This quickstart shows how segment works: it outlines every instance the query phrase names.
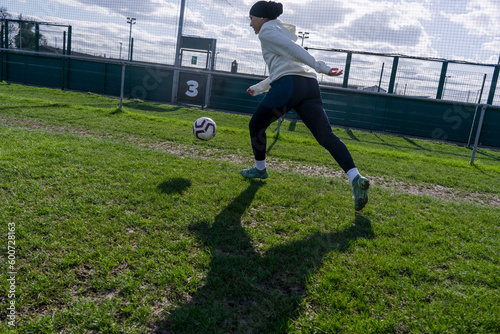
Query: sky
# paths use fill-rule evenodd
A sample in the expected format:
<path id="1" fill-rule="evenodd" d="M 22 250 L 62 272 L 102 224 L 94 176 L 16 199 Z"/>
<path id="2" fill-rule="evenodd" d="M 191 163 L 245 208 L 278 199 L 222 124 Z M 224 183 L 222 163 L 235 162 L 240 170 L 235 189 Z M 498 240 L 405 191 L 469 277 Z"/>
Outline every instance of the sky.
<path id="1" fill-rule="evenodd" d="M 500 0 L 282 0 L 284 12 L 280 19 L 296 26 L 297 31 L 309 32 L 309 38 L 304 40 L 304 46 L 313 48 L 340 49 L 467 61 L 479 63 L 497 64 L 500 56 Z M 73 50 L 109 57 L 119 58 L 121 48 L 122 57 L 126 57 L 130 25 L 126 21 L 127 16 L 136 17 L 136 24 L 131 28 L 134 41 L 134 59 L 169 64 L 173 63 L 181 0 L 145 0 L 141 1 L 123 0 L 2 0 L 0 7 L 4 7 L 16 17 L 21 14 L 38 20 L 73 26 Z M 186 35 L 217 39 L 217 69 L 229 70 L 233 60 L 238 60 L 240 72 L 266 75 L 266 69 L 260 51 L 260 43 L 249 25 L 248 12 L 255 0 L 187 0 L 183 33 Z M 383 80 L 387 82 L 392 59 L 382 57 L 356 56 L 356 65 L 360 70 L 357 78 L 353 75 L 353 80 L 363 80 L 363 71 L 369 71 L 375 85 L 384 65 Z M 310 51 L 316 58 L 327 61 L 333 67 L 344 67 L 346 54 L 321 51 Z M 48 29 L 41 32 L 46 36 L 48 45 L 62 45 L 62 29 Z M 439 75 L 439 62 L 421 62 L 417 65 L 429 76 Z M 400 66 L 412 67 L 416 64 L 408 60 Z M 483 74 L 479 74 L 469 81 L 481 81 Z M 491 72 L 489 68 L 480 68 L 479 72 Z M 450 88 L 455 82 L 450 75 Z M 186 61 L 192 55 L 186 53 Z"/>

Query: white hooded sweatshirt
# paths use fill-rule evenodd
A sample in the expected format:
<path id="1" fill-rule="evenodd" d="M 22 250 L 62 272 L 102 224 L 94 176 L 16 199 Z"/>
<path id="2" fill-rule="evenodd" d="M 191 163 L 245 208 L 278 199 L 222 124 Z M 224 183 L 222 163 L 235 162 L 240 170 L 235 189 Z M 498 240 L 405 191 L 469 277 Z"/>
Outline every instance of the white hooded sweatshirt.
<path id="1" fill-rule="evenodd" d="M 314 57 L 299 45 L 294 42 L 298 39 L 294 32 L 284 27 L 280 20 L 270 20 L 262 25 L 258 35 L 261 43 L 263 57 L 268 67 L 270 75 L 270 77 L 249 88 L 255 92 L 254 96 L 270 90 L 270 83 L 286 75 L 297 75 L 307 77 L 316 78 L 316 74 L 312 69 L 319 73 L 323 73 L 327 74 L 332 69 L 321 61 L 316 61 Z"/>

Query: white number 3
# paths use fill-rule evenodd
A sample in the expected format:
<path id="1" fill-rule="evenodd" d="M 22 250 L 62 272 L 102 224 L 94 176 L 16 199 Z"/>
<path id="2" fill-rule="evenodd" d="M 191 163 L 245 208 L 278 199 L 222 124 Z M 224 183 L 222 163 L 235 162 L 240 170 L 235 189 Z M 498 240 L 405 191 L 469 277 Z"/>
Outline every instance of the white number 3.
<path id="1" fill-rule="evenodd" d="M 198 91 L 197 88 L 199 87 L 199 83 L 197 81 L 193 80 L 188 80 L 187 83 L 189 88 L 188 91 L 185 92 L 186 95 L 190 97 L 195 97 L 198 95 Z"/>

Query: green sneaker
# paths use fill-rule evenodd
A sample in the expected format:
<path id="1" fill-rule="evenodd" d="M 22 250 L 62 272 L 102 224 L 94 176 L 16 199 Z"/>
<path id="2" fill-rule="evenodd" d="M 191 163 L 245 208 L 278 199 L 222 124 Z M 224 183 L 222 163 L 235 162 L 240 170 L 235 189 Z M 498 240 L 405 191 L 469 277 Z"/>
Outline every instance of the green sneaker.
<path id="1" fill-rule="evenodd" d="M 255 178 L 266 179 L 268 176 L 267 170 L 266 169 L 262 170 L 258 170 L 254 165 L 254 167 L 247 169 L 241 171 L 240 173 L 243 177 L 252 179 Z"/>
<path id="2" fill-rule="evenodd" d="M 354 206 L 356 211 L 362 210 L 364 208 L 368 201 L 368 191 L 370 184 L 368 179 L 359 175 L 353 180 L 352 184 L 353 186 L 353 195 L 355 202 L 355 206 Z"/>

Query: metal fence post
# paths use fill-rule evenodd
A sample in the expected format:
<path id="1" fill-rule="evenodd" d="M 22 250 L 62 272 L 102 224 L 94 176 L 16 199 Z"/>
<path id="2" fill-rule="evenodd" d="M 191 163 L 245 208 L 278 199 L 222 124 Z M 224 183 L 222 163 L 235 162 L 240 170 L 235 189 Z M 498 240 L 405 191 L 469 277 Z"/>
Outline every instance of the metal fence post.
<path id="1" fill-rule="evenodd" d="M 62 55 L 66 55 L 66 31 L 64 31 L 63 34 L 63 42 Z"/>
<path id="2" fill-rule="evenodd" d="M 485 112 L 487 107 L 487 105 L 483 105 L 481 111 L 478 127 L 476 134 L 476 136 L 474 146 L 470 163 L 470 165 L 473 165 L 477 149 L 479 142 L 480 137 L 483 123 L 484 119 Z"/>
<path id="3" fill-rule="evenodd" d="M 71 51 L 72 31 L 72 25 L 68 26 L 68 40 L 66 53 L 67 55 L 71 55 Z"/>
<path id="4" fill-rule="evenodd" d="M 183 30 L 184 16 L 185 10 L 186 0 L 181 0 L 181 4 L 179 18 L 178 31 L 176 44 L 175 59 L 175 67 L 173 76 L 172 91 L 171 102 L 176 103 L 177 101 L 178 87 L 180 71 L 181 64 L 180 61 L 180 53 L 181 45 Z"/>
<path id="5" fill-rule="evenodd" d="M 349 77 L 350 69 L 352 58 L 352 52 L 348 52 L 347 55 L 345 67 L 344 72 L 343 88 L 347 88 L 348 86 L 348 81 Z"/>
<path id="6" fill-rule="evenodd" d="M 208 108 L 210 105 L 212 87 L 213 77 L 214 68 L 215 64 L 216 49 L 215 40 L 214 43 L 210 43 L 210 52 L 208 53 L 209 57 L 211 57 L 209 60 L 207 56 L 207 66 L 209 71 L 210 71 L 207 76 L 206 90 L 205 95 L 205 99 L 204 106 Z"/>
<path id="7" fill-rule="evenodd" d="M 122 109 L 123 101 L 124 92 L 125 76 L 125 70 L 126 66 L 124 61 L 122 64 L 121 85 L 120 92 L 120 105 L 119 109 L 121 110 Z"/>
<path id="8" fill-rule="evenodd" d="M 385 62 L 383 62 L 381 72 L 379 81 L 378 86 L 377 92 L 380 92 L 382 79 L 383 78 L 383 74 L 385 65 Z"/>
<path id="9" fill-rule="evenodd" d="M 9 28 L 8 30 L 9 24 L 8 26 L 9 20 L 5 20 L 4 35 L 4 44 L 5 49 L 8 49 L 9 47 L 9 38 L 8 40 L 9 32 Z"/>
<path id="10" fill-rule="evenodd" d="M 0 72 L 0 81 L 8 80 L 7 79 L 7 69 L 6 60 L 8 56 L 6 52 L 2 51 L 0 53 L 1 60 L 0 67 L 1 65 Z M 8 20 L 4 20 L 4 24 L 2 26 L 2 31 L 1 29 L 2 37 L 2 43 L 0 46 L 2 48 L 8 49 Z"/>
<path id="11" fill-rule="evenodd" d="M 470 143 L 473 131 L 478 109 L 481 102 L 483 92 L 485 83 L 487 76 L 486 72 L 483 77 L 482 87 L 481 88 L 478 100 L 479 101 L 475 102 L 479 104 L 476 106 L 473 119 L 469 136 L 467 147 L 470 147 Z"/>
<path id="12" fill-rule="evenodd" d="M 130 54 L 130 56 L 129 54 L 130 58 L 129 61 L 132 61 L 133 60 L 133 56 L 134 42 L 134 38 L 131 38 Z"/>
<path id="13" fill-rule="evenodd" d="M 37 21 L 35 24 L 35 44 L 34 46 L 35 52 L 39 52 L 40 37 L 40 33 L 39 24 Z"/>
<path id="14" fill-rule="evenodd" d="M 0 52 L 0 81 L 3 81 L 4 79 L 4 52 L 2 49 Z"/>
<path id="15" fill-rule="evenodd" d="M 438 88 L 436 96 L 436 99 L 441 99 L 443 94 L 444 87 L 446 79 L 447 70 L 448 66 L 448 61 L 444 61 L 442 65 L 441 73 Z"/>
<path id="16" fill-rule="evenodd" d="M 394 93 L 394 89 L 397 72 L 399 60 L 399 56 L 395 56 L 393 60 L 393 62 L 391 74 L 388 91 L 390 94 Z"/>
<path id="17" fill-rule="evenodd" d="M 496 89 L 499 76 L 500 69 L 500 65 L 496 65 L 495 68 L 493 75 L 491 84 L 490 89 L 489 95 L 488 97 L 487 104 L 492 105 Z"/>

